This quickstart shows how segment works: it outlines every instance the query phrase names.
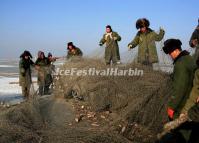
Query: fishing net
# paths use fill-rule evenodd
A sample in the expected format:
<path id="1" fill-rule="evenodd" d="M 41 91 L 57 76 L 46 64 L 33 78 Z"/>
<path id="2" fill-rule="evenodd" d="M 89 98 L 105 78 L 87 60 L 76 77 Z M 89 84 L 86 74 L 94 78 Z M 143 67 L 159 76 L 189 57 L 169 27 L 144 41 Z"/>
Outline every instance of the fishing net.
<path id="1" fill-rule="evenodd" d="M 134 69 L 143 69 L 143 76 L 75 76 L 61 76 L 61 74 L 55 84 L 55 95 L 60 97 L 67 98 L 74 92 L 78 96 L 83 98 L 85 102 L 91 106 L 93 111 L 99 112 L 107 110 L 111 110 L 113 112 L 117 112 L 121 120 L 115 122 L 115 125 L 120 124 L 122 120 L 131 123 L 137 123 L 150 133 L 152 132 L 155 134 L 159 132 L 162 128 L 163 122 L 167 122 L 167 116 L 165 111 L 168 99 L 170 95 L 171 87 L 169 75 L 165 73 L 157 71 L 153 71 L 153 69 L 149 67 L 133 63 L 134 64 L 127 64 L 123 66 L 117 66 L 113 68 L 118 68 L 118 70 L 123 70 L 131 68 Z M 78 60 L 72 61 L 63 65 L 62 69 L 68 70 L 73 68 L 81 70 L 89 70 L 89 68 L 95 68 L 103 70 L 108 68 L 101 60 L 91 59 L 82 59 Z M 131 138 L 135 139 L 136 135 Z M 131 133 L 125 135 L 130 136 Z M 132 130 L 128 132 L 133 132 Z"/>

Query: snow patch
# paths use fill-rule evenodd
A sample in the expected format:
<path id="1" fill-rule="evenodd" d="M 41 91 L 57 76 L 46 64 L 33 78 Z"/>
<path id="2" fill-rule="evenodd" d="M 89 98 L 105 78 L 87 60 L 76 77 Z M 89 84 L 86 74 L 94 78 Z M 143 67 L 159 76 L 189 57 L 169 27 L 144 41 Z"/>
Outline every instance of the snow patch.
<path id="1" fill-rule="evenodd" d="M 10 68 L 17 67 L 19 66 L 9 65 L 0 65 L 1 68 Z"/>

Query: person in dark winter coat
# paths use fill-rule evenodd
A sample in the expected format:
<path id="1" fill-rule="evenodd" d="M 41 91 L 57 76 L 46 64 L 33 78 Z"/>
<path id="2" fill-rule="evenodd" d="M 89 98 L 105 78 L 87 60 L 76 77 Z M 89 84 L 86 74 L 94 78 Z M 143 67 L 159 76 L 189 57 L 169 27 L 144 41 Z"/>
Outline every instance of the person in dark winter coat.
<path id="1" fill-rule="evenodd" d="M 199 56 L 196 62 L 197 66 L 197 68 L 194 75 L 193 86 L 189 97 L 185 104 L 185 105 L 182 110 L 183 115 L 184 114 L 188 114 L 187 113 L 192 106 L 196 103 L 199 103 Z"/>
<path id="2" fill-rule="evenodd" d="M 172 121 L 179 118 L 184 118 L 184 114 L 182 114 L 183 109 L 187 103 L 187 102 L 191 102 L 187 104 L 190 104 L 193 108 L 189 109 L 188 114 L 189 114 L 187 118 L 184 123 L 180 124 L 177 128 L 173 130 L 161 139 L 160 143 L 170 143 L 174 142 L 187 143 L 198 143 L 199 139 L 197 134 L 198 132 L 199 126 L 198 122 L 193 121 L 194 119 L 193 117 L 196 113 L 192 110 L 198 109 L 195 104 L 197 102 L 193 103 L 190 99 L 189 101 L 190 95 L 190 93 L 192 89 L 193 85 L 194 74 L 196 69 L 196 65 L 193 57 L 189 55 L 190 54 L 186 51 L 182 51 L 181 46 L 182 44 L 180 40 L 176 39 L 169 39 L 164 42 L 164 44 L 163 51 L 167 54 L 169 54 L 173 60 L 174 62 L 173 83 L 173 88 L 171 98 L 168 104 L 167 113 L 170 120 Z"/>
<path id="3" fill-rule="evenodd" d="M 189 97 L 193 84 L 193 80 L 195 71 L 196 69 L 196 65 L 194 61 L 193 57 L 191 57 L 187 51 L 182 51 L 181 46 L 182 44 L 180 40 L 176 39 L 170 39 L 166 41 L 165 41 L 164 45 L 163 50 L 165 53 L 170 55 L 174 62 L 173 81 L 173 89 L 170 102 L 169 101 L 168 114 L 171 119 L 173 119 L 179 116 L 186 102 Z"/>
<path id="4" fill-rule="evenodd" d="M 30 88 L 32 83 L 31 74 L 31 66 L 34 66 L 34 62 L 30 59 L 32 59 L 32 56 L 30 52 L 29 51 L 25 51 L 21 54 L 19 64 L 19 85 L 20 85 L 22 89 L 22 93 L 23 97 L 28 98 L 30 94 Z"/>

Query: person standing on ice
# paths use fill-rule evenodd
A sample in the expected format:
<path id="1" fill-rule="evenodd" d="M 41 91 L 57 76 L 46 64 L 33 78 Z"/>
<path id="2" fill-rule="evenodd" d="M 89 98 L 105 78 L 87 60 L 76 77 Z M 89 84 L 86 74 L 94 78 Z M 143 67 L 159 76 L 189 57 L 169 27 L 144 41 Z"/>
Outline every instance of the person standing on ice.
<path id="1" fill-rule="evenodd" d="M 55 59 L 59 59 L 57 57 L 53 57 L 51 53 L 48 53 L 47 64 L 46 76 L 45 83 L 45 90 L 46 94 L 51 94 L 50 89 L 50 87 L 53 83 L 53 78 L 52 73 L 55 72 L 55 65 L 53 63 L 57 60 Z"/>
<path id="2" fill-rule="evenodd" d="M 22 90 L 22 94 L 24 98 L 28 98 L 30 94 L 30 88 L 32 83 L 31 72 L 31 66 L 34 66 L 34 62 L 32 60 L 32 56 L 30 52 L 29 51 L 25 51 L 21 54 L 19 64 L 19 85 L 20 85 Z"/>
<path id="3" fill-rule="evenodd" d="M 189 43 L 192 48 L 196 48 L 194 58 L 197 60 L 199 56 L 199 18 L 198 21 L 198 25 L 192 34 L 191 39 L 190 37 L 190 42 Z"/>
<path id="4" fill-rule="evenodd" d="M 120 61 L 120 54 L 119 50 L 118 41 L 121 41 L 121 39 L 120 35 L 116 32 L 113 31 L 110 25 L 107 25 L 106 28 L 106 33 L 104 34 L 102 39 L 100 40 L 99 45 L 101 46 L 106 43 L 105 54 L 105 59 L 106 65 L 110 65 L 111 62 L 111 60 L 113 64 L 118 64 L 122 63 Z"/>
<path id="5" fill-rule="evenodd" d="M 73 42 L 69 42 L 67 45 L 68 53 L 67 52 L 67 57 L 65 58 L 69 59 L 73 57 L 82 57 L 83 55 L 82 51 L 78 48 L 79 47 L 74 46 Z"/>
<path id="6" fill-rule="evenodd" d="M 48 94 L 47 91 L 46 87 L 45 89 L 46 82 L 47 68 L 48 68 L 47 65 L 47 58 L 45 56 L 44 52 L 40 51 L 38 53 L 38 57 L 35 63 L 35 66 L 38 72 L 38 75 L 37 82 L 39 86 L 39 95 L 41 96 L 47 94 Z"/>
<path id="7" fill-rule="evenodd" d="M 139 30 L 134 39 L 128 45 L 129 50 L 136 47 L 138 44 L 138 57 L 137 62 L 146 65 L 150 65 L 151 67 L 153 63 L 157 63 L 158 61 L 158 57 L 156 47 L 156 41 L 161 41 L 163 38 L 165 33 L 163 29 L 161 27 L 159 34 L 158 34 L 151 29 L 149 28 L 150 24 L 149 20 L 148 20 L 145 18 L 140 18 L 142 19 L 138 19 L 136 23 L 136 28 L 139 29 Z"/>

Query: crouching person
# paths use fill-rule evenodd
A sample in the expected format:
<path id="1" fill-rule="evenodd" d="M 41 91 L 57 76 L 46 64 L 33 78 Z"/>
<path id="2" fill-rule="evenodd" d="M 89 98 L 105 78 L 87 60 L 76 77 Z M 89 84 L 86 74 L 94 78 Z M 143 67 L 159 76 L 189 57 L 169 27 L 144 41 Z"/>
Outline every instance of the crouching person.
<path id="1" fill-rule="evenodd" d="M 82 57 L 83 55 L 82 51 L 77 47 L 72 43 L 74 42 L 69 42 L 67 46 L 68 51 L 67 56 L 67 57 L 65 58 L 70 59 L 73 57 Z"/>
<path id="2" fill-rule="evenodd" d="M 34 66 L 34 62 L 30 59 L 32 59 L 32 56 L 30 52 L 29 51 L 25 51 L 21 54 L 20 58 L 19 67 L 19 85 L 21 86 L 22 90 L 22 94 L 24 98 L 29 98 L 30 92 L 30 88 L 32 83 L 31 74 L 31 66 Z"/>
<path id="3" fill-rule="evenodd" d="M 47 64 L 46 76 L 45 83 L 45 93 L 47 94 L 51 94 L 50 87 L 51 86 L 52 88 L 53 80 L 53 75 L 52 75 L 54 71 L 55 73 L 55 65 L 53 64 L 56 60 L 57 58 L 52 56 L 52 54 L 50 53 L 48 53 Z"/>

